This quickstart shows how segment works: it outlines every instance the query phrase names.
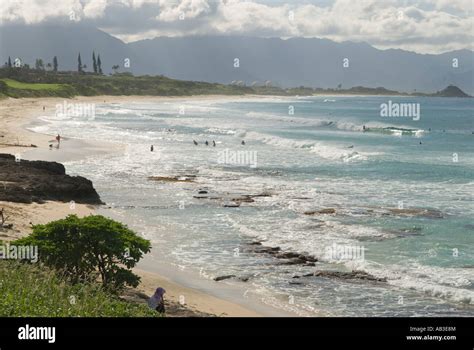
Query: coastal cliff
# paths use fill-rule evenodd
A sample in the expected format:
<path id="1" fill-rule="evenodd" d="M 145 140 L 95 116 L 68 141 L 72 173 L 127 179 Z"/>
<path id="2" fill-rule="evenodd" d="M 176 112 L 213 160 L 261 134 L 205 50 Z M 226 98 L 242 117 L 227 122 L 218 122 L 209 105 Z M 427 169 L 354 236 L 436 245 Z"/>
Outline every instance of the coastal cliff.
<path id="1" fill-rule="evenodd" d="M 90 204 L 103 204 L 91 181 L 81 176 L 73 176 L 67 175 L 64 167 L 61 163 L 42 161 L 32 161 L 16 159 L 13 155 L 5 154 L 0 154 L 0 200 L 5 201 L 21 203 L 30 203 L 35 202 L 40 203 L 48 200 L 65 202 L 74 201 L 75 203 Z"/>

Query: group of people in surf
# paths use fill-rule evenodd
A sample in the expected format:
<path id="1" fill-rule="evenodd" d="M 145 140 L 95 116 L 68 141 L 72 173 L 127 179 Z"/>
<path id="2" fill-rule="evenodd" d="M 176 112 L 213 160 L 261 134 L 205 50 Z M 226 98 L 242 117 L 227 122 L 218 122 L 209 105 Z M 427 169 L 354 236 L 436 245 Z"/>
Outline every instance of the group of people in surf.
<path id="1" fill-rule="evenodd" d="M 195 146 L 199 145 L 199 143 L 197 141 L 193 140 L 193 142 Z M 203 143 L 207 146 L 209 146 L 210 143 L 207 140 Z M 216 147 L 216 142 L 214 140 L 212 141 L 213 147 Z M 245 145 L 245 141 L 243 139 L 241 142 L 241 145 Z"/>
<path id="2" fill-rule="evenodd" d="M 150 151 L 153 152 L 154 150 L 154 145 L 151 145 L 150 147 Z M 195 140 L 193 140 L 194 145 L 197 146 L 200 144 Z M 203 143 L 207 146 L 211 145 L 210 144 L 207 140 Z M 216 147 L 216 143 L 213 139 L 212 141 L 212 146 L 215 147 Z M 244 140 L 242 140 L 241 143 L 241 145 L 245 145 L 246 144 Z"/>

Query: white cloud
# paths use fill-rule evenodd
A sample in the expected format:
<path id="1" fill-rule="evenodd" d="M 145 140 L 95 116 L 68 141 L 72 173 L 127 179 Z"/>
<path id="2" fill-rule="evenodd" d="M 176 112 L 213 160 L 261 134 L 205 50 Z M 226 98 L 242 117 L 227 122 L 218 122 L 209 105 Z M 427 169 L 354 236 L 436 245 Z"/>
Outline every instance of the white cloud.
<path id="1" fill-rule="evenodd" d="M 202 15 L 210 13 L 210 6 L 207 0 L 183 0 L 177 5 L 173 4 L 173 2 L 162 1 L 160 14 L 156 18 L 157 20 L 167 22 L 171 22 L 182 19 L 186 19 L 195 18 Z"/>
<path id="2" fill-rule="evenodd" d="M 0 14 L 0 22 L 6 22 L 22 20 L 29 24 L 51 19 L 64 18 L 74 11 L 78 17 L 100 27 L 123 40 L 130 41 L 162 35 L 213 35 L 217 34 L 292 37 L 322 37 L 337 41 L 365 41 L 381 48 L 400 48 L 423 52 L 439 52 L 456 49 L 473 47 L 473 0 L 330 0 L 309 2 L 289 1 L 285 4 L 281 1 L 221 0 L 64 0 L 60 1 L 46 0 L 2 0 L 2 8 Z M 290 20 L 290 11 L 293 11 L 294 19 Z M 184 13 L 184 20 L 179 19 Z"/>
<path id="3" fill-rule="evenodd" d="M 107 0 L 94 0 L 96 1 L 91 1 L 85 4 L 83 8 L 83 13 L 86 18 L 93 18 L 102 17 L 107 6 Z"/>
<path id="4" fill-rule="evenodd" d="M 26 24 L 32 24 L 41 22 L 49 18 L 69 16 L 70 12 L 73 11 L 82 13 L 82 6 L 79 0 L 64 0 L 60 1 L 50 0 L 44 0 L 40 1 L 32 0 L 1 0 L 0 17 L 0 23 L 10 22 L 23 20 Z"/>

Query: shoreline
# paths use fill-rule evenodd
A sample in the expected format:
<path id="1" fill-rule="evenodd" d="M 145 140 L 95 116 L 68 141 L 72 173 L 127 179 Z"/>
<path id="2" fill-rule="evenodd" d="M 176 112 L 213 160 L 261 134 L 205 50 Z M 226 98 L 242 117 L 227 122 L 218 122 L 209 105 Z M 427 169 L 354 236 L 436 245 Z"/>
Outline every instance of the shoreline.
<path id="1" fill-rule="evenodd" d="M 68 99 L 60 98 L 36 98 L 0 100 L 0 118 L 3 128 L 0 143 L 35 144 L 36 148 L 0 145 L 0 153 L 19 155 L 22 159 L 64 162 L 83 159 L 96 155 L 105 155 L 123 151 L 125 145 L 80 139 L 64 138 L 59 149 L 47 147 L 53 136 L 30 131 L 26 128 L 36 123 L 39 116 L 54 113 L 56 104 L 65 102 L 72 103 L 84 102 L 95 103 L 117 103 L 124 102 L 158 100 L 165 102 L 170 100 L 209 99 L 220 98 L 224 99 L 249 98 L 263 96 L 236 96 L 208 95 L 206 96 L 178 97 L 134 96 L 97 96 Z M 168 291 L 164 299 L 176 305 L 180 304 L 189 311 L 189 315 L 209 315 L 231 317 L 295 316 L 295 314 L 284 311 L 254 300 L 239 298 L 239 303 L 233 302 L 225 293 L 236 296 L 241 294 L 241 289 L 213 281 L 206 281 L 202 284 L 197 283 L 199 276 L 191 276 L 164 266 L 159 267 L 141 264 L 133 271 L 142 277 L 142 281 L 135 291 L 151 295 L 156 287 L 163 286 Z M 41 224 L 73 214 L 80 216 L 96 214 L 99 206 L 76 204 L 74 210 L 70 209 L 69 203 L 47 201 L 43 204 L 34 203 L 29 204 L 6 202 L 0 202 L 0 207 L 4 207 L 11 217 L 9 221 L 14 224 L 15 230 L 8 235 L 1 234 L 0 238 L 7 241 L 16 239 L 31 233 L 31 224 Z M 192 283 L 182 283 L 188 278 L 193 279 Z M 213 289 L 219 289 L 220 293 L 213 293 Z M 185 302 L 181 302 L 184 296 Z"/>

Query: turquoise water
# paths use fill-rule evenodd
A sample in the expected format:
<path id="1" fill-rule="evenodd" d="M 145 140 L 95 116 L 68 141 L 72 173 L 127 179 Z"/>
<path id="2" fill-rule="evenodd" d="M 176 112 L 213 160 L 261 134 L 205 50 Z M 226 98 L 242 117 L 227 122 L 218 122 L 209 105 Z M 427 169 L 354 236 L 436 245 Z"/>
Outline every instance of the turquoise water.
<path id="1" fill-rule="evenodd" d="M 34 130 L 74 137 L 126 143 L 124 154 L 67 163 L 68 170 L 91 178 L 101 196 L 110 206 L 105 213 L 125 222 L 154 242 L 153 258 L 195 270 L 207 278 L 230 274 L 250 278 L 244 284 L 247 291 L 273 305 L 309 316 L 315 310 L 334 316 L 474 315 L 474 200 L 474 133 L 473 100 L 452 98 L 362 97 L 336 97 L 247 98 L 125 103 L 97 105 L 95 118 L 59 115 L 41 117 L 47 123 Z M 248 244 L 255 241 L 287 251 L 309 254 L 319 259 L 315 266 L 281 265 L 282 260 L 249 251 Z M 387 283 L 314 277 L 292 278 L 318 270 L 349 271 L 354 269 L 387 279 Z M 390 100 L 394 103 L 420 103 L 420 120 L 407 117 L 380 117 L 380 105 Z M 364 257 L 336 259 L 327 252 L 335 243 L 337 247 L 364 248 Z M 148 180 L 149 176 L 191 176 L 195 182 L 158 182 Z M 232 198 L 263 193 L 266 195 L 232 208 Z M 224 150 L 231 154 L 242 152 L 240 162 L 222 156 Z M 212 198 L 199 198 L 199 191 Z M 151 144 L 156 148 L 153 153 L 148 150 Z M 331 211 L 307 215 L 324 209 Z"/>

